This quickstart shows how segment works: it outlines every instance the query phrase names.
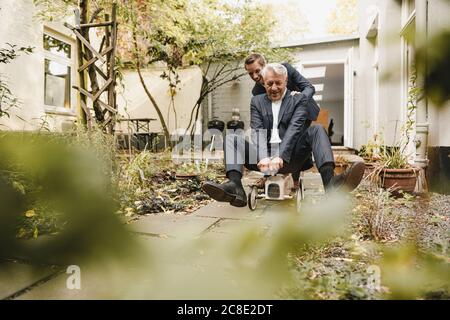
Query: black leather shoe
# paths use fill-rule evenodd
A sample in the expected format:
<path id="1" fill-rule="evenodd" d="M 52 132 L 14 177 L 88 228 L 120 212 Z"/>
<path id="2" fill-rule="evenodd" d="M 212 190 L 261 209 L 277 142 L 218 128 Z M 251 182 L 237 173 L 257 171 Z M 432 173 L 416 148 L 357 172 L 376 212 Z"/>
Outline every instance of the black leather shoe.
<path id="1" fill-rule="evenodd" d="M 202 189 L 212 198 L 217 201 L 222 202 L 228 202 L 232 205 L 238 207 L 245 207 L 247 204 L 247 199 L 245 191 L 242 186 L 237 186 L 234 182 L 230 181 L 220 184 L 208 181 L 202 185 Z"/>
<path id="2" fill-rule="evenodd" d="M 353 190 L 358 186 L 362 179 L 365 170 L 365 166 L 364 162 L 355 162 L 341 174 L 332 178 L 331 185 L 333 190 L 339 190 L 344 189 L 349 192 Z"/>

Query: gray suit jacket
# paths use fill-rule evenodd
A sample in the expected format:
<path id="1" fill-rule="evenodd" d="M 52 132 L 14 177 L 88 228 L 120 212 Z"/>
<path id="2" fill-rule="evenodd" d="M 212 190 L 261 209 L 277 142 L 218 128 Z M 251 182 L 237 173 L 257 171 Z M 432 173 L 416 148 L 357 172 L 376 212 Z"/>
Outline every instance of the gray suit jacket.
<path id="1" fill-rule="evenodd" d="M 300 137 L 308 129 L 310 122 L 308 119 L 308 110 L 305 106 L 301 95 L 291 96 L 288 89 L 281 105 L 278 118 L 278 127 L 279 135 L 282 141 L 279 148 L 279 155 L 285 162 L 289 163 L 296 144 Z M 259 160 L 268 156 L 269 143 L 273 124 L 272 103 L 267 94 L 252 97 L 250 109 L 251 113 L 251 119 L 252 139 L 254 144 L 258 146 L 259 150 Z"/>

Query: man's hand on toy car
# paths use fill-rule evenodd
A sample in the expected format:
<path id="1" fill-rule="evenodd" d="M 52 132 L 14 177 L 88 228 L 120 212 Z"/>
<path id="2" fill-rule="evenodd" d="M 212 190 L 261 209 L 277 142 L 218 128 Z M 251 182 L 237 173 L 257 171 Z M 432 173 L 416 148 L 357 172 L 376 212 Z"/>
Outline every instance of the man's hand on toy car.
<path id="1" fill-rule="evenodd" d="M 269 158 L 263 158 L 265 159 L 261 159 L 257 165 L 257 166 L 261 172 L 267 172 L 269 171 L 269 167 L 271 162 L 271 159 Z"/>
<path id="2" fill-rule="evenodd" d="M 279 157 L 273 157 L 271 161 L 269 166 L 269 170 L 271 171 L 275 171 L 276 172 L 280 170 L 283 166 L 283 159 Z"/>
<path id="3" fill-rule="evenodd" d="M 283 160 L 279 157 L 276 157 L 272 158 L 265 158 L 261 160 L 260 161 L 257 165 L 260 171 L 264 173 L 275 173 L 280 170 L 283 166 Z"/>

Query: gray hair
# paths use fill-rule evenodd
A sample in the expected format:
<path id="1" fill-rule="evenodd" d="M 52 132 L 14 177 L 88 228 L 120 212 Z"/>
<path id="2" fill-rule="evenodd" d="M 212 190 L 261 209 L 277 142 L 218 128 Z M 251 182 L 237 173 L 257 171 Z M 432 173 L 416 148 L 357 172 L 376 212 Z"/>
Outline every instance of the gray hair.
<path id="1" fill-rule="evenodd" d="M 287 78 L 288 74 L 287 70 L 285 66 L 279 63 L 269 63 L 271 64 L 267 64 L 261 71 L 261 75 L 264 79 L 265 78 L 268 72 L 271 71 L 278 75 L 281 75 Z"/>

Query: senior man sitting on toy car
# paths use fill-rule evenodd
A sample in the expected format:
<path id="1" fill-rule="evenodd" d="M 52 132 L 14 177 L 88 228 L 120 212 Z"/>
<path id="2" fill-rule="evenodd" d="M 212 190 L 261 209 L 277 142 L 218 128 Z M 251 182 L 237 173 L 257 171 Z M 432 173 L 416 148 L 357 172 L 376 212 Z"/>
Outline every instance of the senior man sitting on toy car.
<path id="1" fill-rule="evenodd" d="M 226 174 L 229 180 L 222 184 L 211 182 L 205 182 L 201 188 L 212 198 L 218 201 L 227 202 L 236 207 L 243 207 L 247 205 L 247 198 L 241 181 L 243 166 L 252 171 L 287 173 L 297 172 L 313 152 L 316 165 L 320 170 L 326 192 L 344 187 L 351 192 L 361 181 L 364 171 L 364 163 L 360 162 L 355 163 L 340 175 L 334 177 L 334 159 L 329 140 L 324 128 L 320 125 L 312 126 L 308 116 L 307 99 L 303 94 L 292 95 L 287 88 L 287 70 L 282 64 L 274 63 L 265 66 L 261 72 L 266 90 L 266 94 L 254 96 L 251 101 L 251 134 L 253 143 L 248 142 L 242 133 L 227 133 L 224 141 Z"/>

